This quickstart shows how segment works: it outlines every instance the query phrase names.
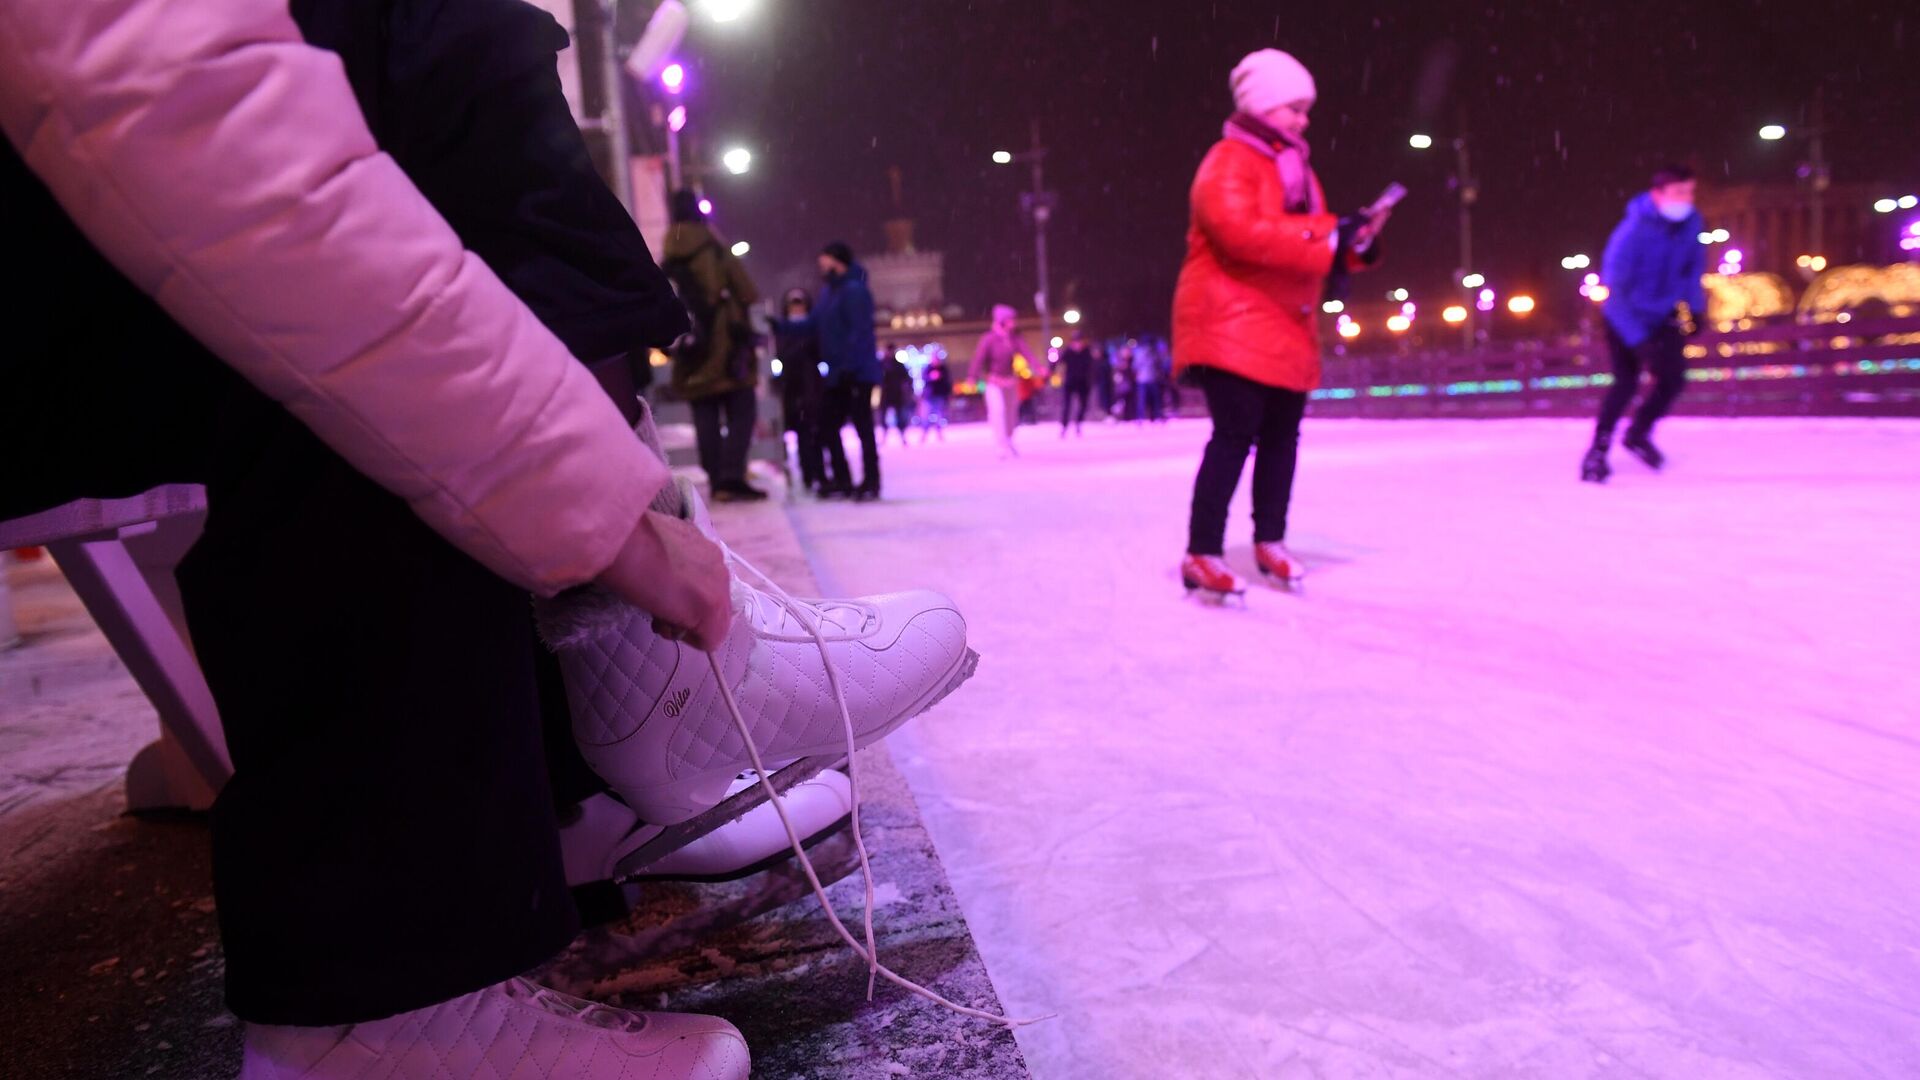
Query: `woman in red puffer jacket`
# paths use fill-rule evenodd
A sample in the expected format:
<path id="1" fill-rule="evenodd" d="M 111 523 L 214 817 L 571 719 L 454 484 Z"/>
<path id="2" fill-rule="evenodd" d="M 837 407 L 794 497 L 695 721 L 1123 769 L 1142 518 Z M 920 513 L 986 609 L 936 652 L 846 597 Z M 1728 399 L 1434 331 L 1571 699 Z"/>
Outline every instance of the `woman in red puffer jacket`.
<path id="1" fill-rule="evenodd" d="M 1176 372 L 1194 368 L 1191 378 L 1205 393 L 1215 426 L 1194 485 L 1188 552 L 1181 569 L 1186 588 L 1218 596 L 1243 594 L 1244 587 L 1222 558 L 1228 508 L 1246 459 L 1255 445 L 1254 505 L 1256 561 L 1263 575 L 1285 587 L 1298 581 L 1305 569 L 1284 545 L 1299 431 L 1308 395 L 1321 377 L 1316 314 L 1337 256 L 1351 266 L 1370 263 L 1374 238 L 1386 217 L 1350 221 L 1345 236 L 1309 164 L 1305 133 L 1316 94 L 1313 78 L 1293 56 L 1269 48 L 1247 56 L 1231 75 L 1237 112 L 1226 122 L 1222 140 L 1204 158 L 1193 184 L 1188 249 L 1175 294 L 1174 345 Z"/>

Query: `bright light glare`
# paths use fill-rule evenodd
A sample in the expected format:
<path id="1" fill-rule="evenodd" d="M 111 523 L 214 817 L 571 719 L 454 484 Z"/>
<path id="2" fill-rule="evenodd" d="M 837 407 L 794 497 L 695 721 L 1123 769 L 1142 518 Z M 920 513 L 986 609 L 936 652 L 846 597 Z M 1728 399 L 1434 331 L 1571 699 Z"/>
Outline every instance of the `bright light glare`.
<path id="1" fill-rule="evenodd" d="M 1341 314 L 1345 309 L 1344 302 L 1337 300 L 1329 300 L 1323 303 L 1322 308 L 1323 312 L 1330 314 Z"/>
<path id="2" fill-rule="evenodd" d="M 752 163 L 752 154 L 744 148 L 736 147 L 726 151 L 722 158 L 722 164 L 732 175 L 742 175 L 748 172 Z"/>
<path id="3" fill-rule="evenodd" d="M 710 17 L 717 23 L 727 23 L 736 21 L 748 14 L 752 6 L 752 0 L 706 0 L 705 9 Z"/>
<path id="4" fill-rule="evenodd" d="M 1003 150 L 999 150 L 992 153 L 992 159 L 995 164 L 1003 165 L 1012 164 L 1013 156 L 1009 151 Z"/>
<path id="5" fill-rule="evenodd" d="M 669 91 L 675 93 L 680 92 L 683 87 L 685 79 L 685 67 L 677 62 L 667 66 L 662 72 L 660 77 L 662 85 Z"/>
<path id="6" fill-rule="evenodd" d="M 1356 322 L 1345 318 L 1339 323 L 1338 332 L 1341 337 L 1348 339 L 1356 338 L 1361 332 L 1361 326 Z"/>
<path id="7" fill-rule="evenodd" d="M 685 128 L 688 116 L 686 105 L 677 105 L 669 112 L 668 121 L 671 132 L 677 133 Z"/>
<path id="8" fill-rule="evenodd" d="M 731 253 L 736 257 L 741 257 L 746 255 L 750 252 L 751 248 L 749 243 L 745 241 L 740 241 L 733 244 L 731 248 Z"/>
<path id="9" fill-rule="evenodd" d="M 1783 125 L 1772 124 L 1761 127 L 1758 134 L 1760 138 L 1767 141 L 1776 141 L 1786 138 L 1787 130 Z"/>
<path id="10" fill-rule="evenodd" d="M 1510 312 L 1516 315 L 1528 315 L 1535 310 L 1535 300 L 1530 296 L 1522 294 L 1511 297 L 1507 305 Z"/>
<path id="11" fill-rule="evenodd" d="M 1874 207 L 1875 211 L 1879 213 L 1885 214 L 1894 212 L 1898 207 L 1898 200 L 1893 198 L 1883 198 L 1875 202 Z"/>
<path id="12" fill-rule="evenodd" d="M 1408 300 L 1410 295 L 1408 290 L 1404 288 L 1396 288 L 1391 295 L 1391 299 L 1397 302 L 1404 302 Z"/>
<path id="13" fill-rule="evenodd" d="M 1468 316 L 1466 308 L 1460 305 L 1450 305 L 1443 310 L 1442 317 L 1446 323 L 1456 325 L 1465 322 Z"/>
<path id="14" fill-rule="evenodd" d="M 698 204 L 698 209 L 703 216 L 709 216 L 713 213 L 714 207 L 712 201 L 703 197 Z"/>
<path id="15" fill-rule="evenodd" d="M 1063 321 L 1069 325 L 1074 325 L 1079 323 L 1082 317 L 1081 312 L 1077 309 L 1069 308 L 1063 314 Z"/>
<path id="16" fill-rule="evenodd" d="M 1055 349 L 1063 348 L 1065 342 L 1063 338 L 1059 336 L 1054 336 L 1050 341 L 1050 346 Z"/>
<path id="17" fill-rule="evenodd" d="M 1910 194 L 1899 199 L 1897 205 L 1901 209 L 1913 209 L 1920 206 L 1920 196 Z"/>
<path id="18" fill-rule="evenodd" d="M 1387 328 L 1392 332 L 1397 334 L 1406 332 L 1411 327 L 1411 320 L 1403 315 L 1393 315 L 1387 321 Z"/>
<path id="19" fill-rule="evenodd" d="M 1471 273 L 1462 278 L 1461 283 L 1463 287 L 1470 289 L 1475 289 L 1484 286 L 1486 282 L 1484 275 L 1476 273 Z"/>
<path id="20" fill-rule="evenodd" d="M 1409 144 L 1413 149 L 1423 150 L 1431 148 L 1434 141 L 1431 135 L 1420 133 L 1409 136 Z"/>

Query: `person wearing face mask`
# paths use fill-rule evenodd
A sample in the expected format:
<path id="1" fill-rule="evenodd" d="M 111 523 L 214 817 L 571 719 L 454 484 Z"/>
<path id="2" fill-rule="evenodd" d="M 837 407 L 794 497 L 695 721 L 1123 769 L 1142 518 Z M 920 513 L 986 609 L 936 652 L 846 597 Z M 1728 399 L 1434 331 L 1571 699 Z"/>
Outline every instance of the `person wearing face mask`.
<path id="1" fill-rule="evenodd" d="M 1661 469 L 1666 458 L 1650 439 L 1653 426 L 1667 413 L 1685 386 L 1684 340 L 1703 328 L 1707 302 L 1702 280 L 1706 267 L 1706 247 L 1697 241 L 1705 223 L 1694 204 L 1697 183 L 1693 171 L 1683 166 L 1667 166 L 1653 176 L 1649 190 L 1634 199 L 1608 241 L 1600 273 L 1609 292 L 1603 308 L 1615 379 L 1601 406 L 1593 442 L 1582 464 L 1582 481 L 1602 483 L 1612 474 L 1607 458 L 1616 425 L 1637 394 L 1643 370 L 1652 374 L 1654 384 L 1636 411 L 1621 444 L 1653 470 Z"/>
<path id="2" fill-rule="evenodd" d="M 883 376 L 874 329 L 875 306 L 866 269 L 857 262 L 850 247 L 841 241 L 826 245 L 817 260 L 825 282 L 815 313 L 822 357 L 827 367 L 822 432 L 831 467 L 831 476 L 821 496 L 872 502 L 880 497 L 880 470 L 872 395 Z M 854 424 L 862 449 L 863 469 L 859 486 L 855 488 L 840 432 L 849 419 Z"/>
<path id="3" fill-rule="evenodd" d="M 779 379 L 785 427 L 796 434 L 802 481 L 808 491 L 817 494 L 828 482 L 827 454 L 821 436 L 825 389 L 821 369 L 821 351 L 817 324 L 813 316 L 813 300 L 805 289 L 793 288 L 784 295 L 784 318 L 773 320 L 774 345 L 781 365 Z"/>
<path id="4" fill-rule="evenodd" d="M 1229 505 L 1249 454 L 1258 446 L 1253 482 L 1255 556 L 1262 574 L 1282 587 L 1296 583 L 1305 569 L 1284 545 L 1300 427 L 1309 393 L 1320 384 L 1318 311 L 1329 276 L 1374 262 L 1374 241 L 1388 214 L 1339 217 L 1329 211 L 1324 193 L 1310 165 L 1306 133 L 1317 94 L 1313 77 L 1297 58 L 1269 48 L 1246 56 L 1230 76 L 1235 110 L 1192 183 L 1188 248 L 1175 293 L 1173 365 L 1201 387 L 1215 425 L 1194 484 L 1188 550 L 1180 570 L 1187 590 L 1216 598 L 1242 594 L 1245 587 L 1222 558 Z"/>

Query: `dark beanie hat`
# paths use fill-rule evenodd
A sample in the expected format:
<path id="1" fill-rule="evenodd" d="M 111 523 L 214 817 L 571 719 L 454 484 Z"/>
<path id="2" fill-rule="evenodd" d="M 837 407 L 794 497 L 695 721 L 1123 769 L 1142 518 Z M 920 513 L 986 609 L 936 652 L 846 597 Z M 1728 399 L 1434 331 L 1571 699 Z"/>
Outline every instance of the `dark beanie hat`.
<path id="1" fill-rule="evenodd" d="M 851 268 L 855 261 L 853 252 L 849 245 L 839 240 L 828 244 L 822 249 L 822 253 Z"/>

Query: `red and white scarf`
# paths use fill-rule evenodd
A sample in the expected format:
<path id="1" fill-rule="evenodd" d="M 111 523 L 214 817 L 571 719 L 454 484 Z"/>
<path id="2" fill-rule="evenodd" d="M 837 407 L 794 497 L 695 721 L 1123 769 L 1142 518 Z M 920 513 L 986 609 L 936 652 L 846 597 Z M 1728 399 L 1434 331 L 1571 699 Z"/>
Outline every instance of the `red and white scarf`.
<path id="1" fill-rule="evenodd" d="M 1325 213 L 1326 207 L 1319 186 L 1314 182 L 1309 162 L 1310 150 L 1306 142 L 1269 127 L 1257 118 L 1244 113 L 1236 113 L 1225 122 L 1222 136 L 1253 147 L 1274 161 L 1285 196 L 1287 208 L 1294 212 Z"/>

